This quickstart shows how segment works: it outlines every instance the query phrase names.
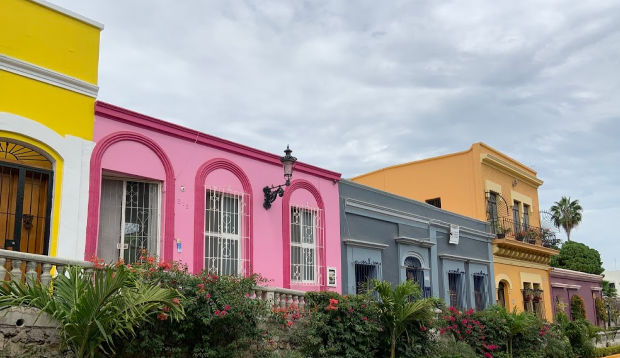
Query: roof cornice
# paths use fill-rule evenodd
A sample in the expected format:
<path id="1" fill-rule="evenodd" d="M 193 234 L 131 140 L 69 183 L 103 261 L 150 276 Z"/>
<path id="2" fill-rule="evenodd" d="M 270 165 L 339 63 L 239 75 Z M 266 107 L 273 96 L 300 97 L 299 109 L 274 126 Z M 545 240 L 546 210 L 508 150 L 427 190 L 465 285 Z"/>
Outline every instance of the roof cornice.
<path id="1" fill-rule="evenodd" d="M 97 101 L 95 104 L 95 114 L 103 117 L 137 126 L 189 141 L 226 151 L 232 153 L 248 157 L 278 166 L 282 165 L 279 156 L 204 133 L 152 117 L 119 107 L 105 102 Z M 342 174 L 314 166 L 301 162 L 295 162 L 295 170 L 301 172 L 334 181 L 339 181 Z"/>
<path id="2" fill-rule="evenodd" d="M 601 275 L 586 273 L 572 270 L 553 267 L 550 273 L 551 276 L 566 278 L 566 277 L 583 279 L 596 282 L 599 282 L 603 280 L 603 276 Z"/>
<path id="3" fill-rule="evenodd" d="M 538 187 L 543 184 L 543 181 L 519 168 L 491 154 L 483 153 L 480 159 L 482 163 L 504 172 L 510 175 L 515 176 L 527 183 L 537 188 Z"/>

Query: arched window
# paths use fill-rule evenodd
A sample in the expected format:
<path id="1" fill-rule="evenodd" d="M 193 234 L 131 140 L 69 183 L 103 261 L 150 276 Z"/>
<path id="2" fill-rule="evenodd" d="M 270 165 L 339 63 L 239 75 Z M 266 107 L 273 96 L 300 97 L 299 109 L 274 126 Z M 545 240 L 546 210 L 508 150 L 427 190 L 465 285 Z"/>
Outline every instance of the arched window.
<path id="1" fill-rule="evenodd" d="M 17 251 L 40 254 L 48 254 L 49 245 L 50 223 L 53 182 L 53 164 L 45 153 L 36 148 L 8 139 L 0 139 L 0 248 Z"/>
<path id="2" fill-rule="evenodd" d="M 505 281 L 500 281 L 497 288 L 497 295 L 498 305 L 502 307 L 506 307 L 506 298 L 505 300 L 506 295 L 505 294 L 506 286 L 504 282 Z"/>
<path id="3" fill-rule="evenodd" d="M 405 258 L 404 262 L 406 278 L 407 280 L 411 280 L 418 284 L 423 291 L 425 287 L 424 284 L 424 274 L 420 260 L 417 257 L 409 256 Z"/>

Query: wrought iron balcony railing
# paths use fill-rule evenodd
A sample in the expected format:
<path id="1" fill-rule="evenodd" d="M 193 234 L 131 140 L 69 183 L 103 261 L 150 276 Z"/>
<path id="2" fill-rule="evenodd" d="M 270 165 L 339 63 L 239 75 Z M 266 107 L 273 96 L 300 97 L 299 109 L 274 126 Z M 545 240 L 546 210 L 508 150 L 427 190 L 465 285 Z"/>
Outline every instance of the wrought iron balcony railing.
<path id="1" fill-rule="evenodd" d="M 530 244 L 543 246 L 549 248 L 558 249 L 558 245 L 560 240 L 555 237 L 555 233 L 549 229 L 537 227 L 515 221 L 509 218 L 498 218 L 489 220 L 491 233 L 496 234 L 497 238 L 508 238 Z"/>

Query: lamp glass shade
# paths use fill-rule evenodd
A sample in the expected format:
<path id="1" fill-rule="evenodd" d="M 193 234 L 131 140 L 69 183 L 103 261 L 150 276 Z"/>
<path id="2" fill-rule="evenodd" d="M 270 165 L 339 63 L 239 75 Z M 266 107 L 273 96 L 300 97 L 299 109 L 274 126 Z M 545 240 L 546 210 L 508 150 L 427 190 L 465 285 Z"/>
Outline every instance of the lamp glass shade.
<path id="1" fill-rule="evenodd" d="M 284 173 L 285 176 L 292 176 L 293 169 L 294 163 L 293 161 L 283 161 L 283 165 Z"/>

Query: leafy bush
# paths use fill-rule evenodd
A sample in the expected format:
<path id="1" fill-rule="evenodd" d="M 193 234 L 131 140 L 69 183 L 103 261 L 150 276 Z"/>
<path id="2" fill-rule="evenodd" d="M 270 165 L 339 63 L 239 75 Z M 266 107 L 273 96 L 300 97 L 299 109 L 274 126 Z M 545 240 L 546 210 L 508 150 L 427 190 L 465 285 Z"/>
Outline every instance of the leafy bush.
<path id="1" fill-rule="evenodd" d="M 568 323 L 564 329 L 564 333 L 568 339 L 571 345 L 573 351 L 576 356 L 582 358 L 591 358 L 595 357 L 595 348 L 592 342 L 593 339 L 596 335 L 597 330 L 588 320 L 580 319 Z"/>
<path id="2" fill-rule="evenodd" d="M 598 357 L 603 357 L 612 355 L 616 354 L 620 354 L 620 344 L 616 346 L 597 348 L 595 350 L 595 356 Z"/>
<path id="3" fill-rule="evenodd" d="M 306 297 L 306 303 L 305 318 L 286 322 L 296 322 L 286 325 L 295 331 L 290 341 L 307 357 L 366 357 L 373 356 L 379 349 L 381 328 L 376 303 L 368 296 L 363 295 L 351 296 L 342 296 L 333 292 L 307 292 Z"/>
<path id="4" fill-rule="evenodd" d="M 156 264 L 154 258 L 146 258 L 131 268 L 139 273 L 145 282 L 156 283 L 162 286 L 178 289 L 184 296 L 181 302 L 187 314 L 186 319 L 179 325 L 168 319 L 158 320 L 142 327 L 135 339 L 124 343 L 124 355 L 128 357 L 189 357 L 193 356 L 210 357 L 223 357 L 244 356 L 251 346 L 261 344 L 266 340 L 259 324 L 261 320 L 268 312 L 263 301 L 252 299 L 249 294 L 258 281 L 257 277 L 242 278 L 212 275 L 204 272 L 197 275 L 188 274 L 187 268 L 178 264 Z"/>
<path id="5" fill-rule="evenodd" d="M 463 313 L 454 307 L 450 307 L 443 313 L 443 320 L 441 325 L 440 334 L 452 336 L 457 342 L 465 342 L 479 354 L 489 356 L 501 347 L 489 339 L 494 338 L 500 342 L 505 341 L 507 334 L 505 328 L 506 320 L 501 309 L 488 311 L 488 315 L 480 314 L 474 315 L 473 308 Z M 492 323 L 492 327 L 488 327 L 479 320 L 479 317 Z M 488 336 L 488 333 L 494 335 L 494 337 Z M 500 328 L 497 332 L 494 330 Z"/>
<path id="6" fill-rule="evenodd" d="M 114 353 L 117 339 L 131 339 L 136 333 L 135 328 L 154 320 L 155 316 L 172 321 L 184 316 L 183 308 L 179 303 L 179 294 L 176 290 L 164 288 L 141 280 L 139 276 L 122 265 L 118 267 L 98 266 L 94 272 L 87 272 L 84 268 L 75 266 L 68 268 L 52 280 L 51 289 L 35 282 L 23 283 L 13 281 L 8 284 L 0 285 L 0 310 L 12 306 L 27 306 L 37 308 L 53 317 L 59 323 L 61 336 L 77 357 L 93 357 L 97 355 Z"/>
<path id="7" fill-rule="evenodd" d="M 573 295 L 571 298 L 571 304 L 570 308 L 573 321 L 574 320 L 581 320 L 586 318 L 585 306 L 584 301 L 581 297 L 577 295 Z"/>
<path id="8" fill-rule="evenodd" d="M 479 354 L 476 353 L 474 349 L 469 346 L 466 342 L 462 341 L 457 341 L 452 337 L 447 335 L 443 335 L 438 342 L 437 352 L 436 356 L 440 358 L 478 358 Z"/>

